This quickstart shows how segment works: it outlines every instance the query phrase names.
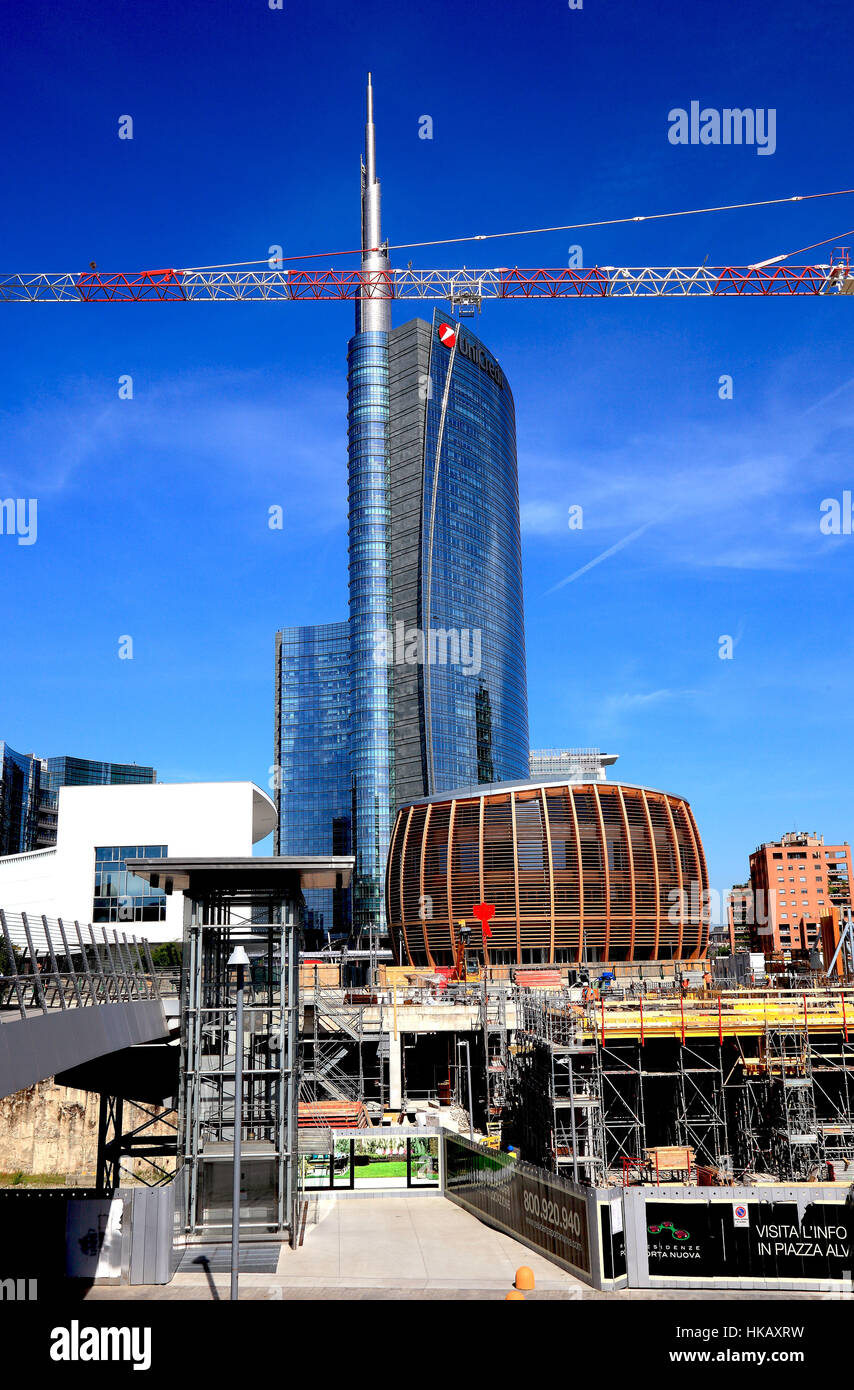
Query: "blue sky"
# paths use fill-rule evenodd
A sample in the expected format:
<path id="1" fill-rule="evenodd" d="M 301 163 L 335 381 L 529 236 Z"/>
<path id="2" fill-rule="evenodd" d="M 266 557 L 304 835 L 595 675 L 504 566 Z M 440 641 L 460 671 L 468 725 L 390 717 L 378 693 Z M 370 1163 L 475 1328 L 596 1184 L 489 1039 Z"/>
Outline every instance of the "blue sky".
<path id="1" fill-rule="evenodd" d="M 846 4 L 691 6 L 680 3 L 480 3 L 267 5 L 266 0 L 59 6 L 35 1 L 0 18 L 0 46 L 8 56 L 0 106 L 5 158 L 0 260 L 2 270 L 131 269 L 248 260 L 281 243 L 289 254 L 331 251 L 356 244 L 364 74 L 373 69 L 386 235 L 398 243 L 829 191 L 853 182 L 841 154 L 850 124 L 850 17 Z M 752 847 L 793 827 L 852 837 L 850 715 L 853 669 L 850 609 L 854 537 L 822 535 L 818 507 L 852 483 L 854 299 L 488 303 L 474 328 L 502 361 L 517 403 L 532 744 L 594 744 L 619 753 L 622 778 L 676 791 L 692 801 L 718 890 L 744 877 Z M 346 349 L 352 305 L 231 304 L 0 307 L 0 495 L 39 498 L 39 541 L 29 548 L 0 535 L 0 735 L 18 749 L 155 763 L 162 779 L 266 778 L 272 758 L 273 634 L 278 625 L 346 617 Z M 839 235 L 854 224 L 854 196 L 764 209 L 396 253 L 417 266 L 566 265 L 569 245 L 580 243 L 585 264 L 744 264 Z M 671 145 L 667 112 L 697 99 L 703 106 L 775 109 L 776 148 Z M 569 584 L 553 587 L 634 531 L 637 538 Z M 285 530 L 267 529 L 270 505 L 284 506 Z M 134 637 L 134 661 L 118 660 L 119 637 Z M 133 375 L 134 400 L 118 400 L 120 375 Z M 123 114 L 134 116 L 134 140 L 116 138 Z M 584 529 L 568 529 L 571 504 L 584 507 Z M 720 636 L 735 638 L 733 660 L 718 659 Z M 417 138 L 421 115 L 433 116 L 433 140 Z M 733 376 L 733 399 L 718 399 L 720 375 Z"/>

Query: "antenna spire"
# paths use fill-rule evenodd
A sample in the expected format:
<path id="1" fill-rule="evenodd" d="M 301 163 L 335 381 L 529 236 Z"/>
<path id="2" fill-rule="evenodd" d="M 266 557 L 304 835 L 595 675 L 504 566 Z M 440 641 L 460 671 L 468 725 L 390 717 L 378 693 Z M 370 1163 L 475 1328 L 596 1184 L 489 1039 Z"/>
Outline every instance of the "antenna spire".
<path id="1" fill-rule="evenodd" d="M 374 120 L 372 76 L 369 71 L 367 78 L 366 101 L 365 149 L 361 165 L 361 242 L 362 250 L 361 267 L 363 274 L 390 270 L 388 258 L 382 248 L 381 213 L 381 185 L 376 176 L 376 149 Z M 357 306 L 357 331 L 389 331 L 391 326 L 390 304 L 387 298 L 387 282 L 379 280 L 363 291 Z"/>

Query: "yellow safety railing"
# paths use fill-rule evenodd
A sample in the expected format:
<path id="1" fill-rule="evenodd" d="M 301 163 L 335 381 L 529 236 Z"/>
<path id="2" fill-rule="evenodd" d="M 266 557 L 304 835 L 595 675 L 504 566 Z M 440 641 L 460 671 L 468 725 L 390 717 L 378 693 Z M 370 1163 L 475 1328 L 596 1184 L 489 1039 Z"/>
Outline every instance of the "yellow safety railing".
<path id="1" fill-rule="evenodd" d="M 621 1038 L 637 1038 L 644 1041 L 656 1038 L 726 1037 L 738 1034 L 760 1036 L 770 1029 L 785 1029 L 821 1032 L 842 1032 L 846 1039 L 854 1039 L 854 989 L 816 990 L 802 991 L 728 991 L 700 996 L 673 997 L 609 1002 L 604 998 L 588 1006 L 584 1013 L 583 1030 L 587 1037 L 597 1036 L 600 1041 Z"/>

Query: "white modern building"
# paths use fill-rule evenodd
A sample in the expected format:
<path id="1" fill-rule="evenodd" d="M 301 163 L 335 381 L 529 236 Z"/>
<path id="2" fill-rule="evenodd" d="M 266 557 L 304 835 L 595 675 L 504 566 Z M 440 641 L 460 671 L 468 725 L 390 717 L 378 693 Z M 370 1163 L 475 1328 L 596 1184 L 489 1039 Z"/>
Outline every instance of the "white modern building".
<path id="1" fill-rule="evenodd" d="M 618 760 L 619 754 L 602 754 L 598 748 L 559 748 L 531 750 L 529 754 L 529 772 L 532 780 L 561 778 L 571 783 L 606 780 L 606 768 L 612 766 Z"/>
<path id="2" fill-rule="evenodd" d="M 183 895 L 153 890 L 146 881 L 126 871 L 126 860 L 142 857 L 249 857 L 253 846 L 276 828 L 277 812 L 272 798 L 250 781 L 213 783 L 65 786 L 59 790 L 56 848 L 0 857 L 0 906 L 7 912 L 105 925 L 155 942 L 181 939 L 183 928 Z"/>

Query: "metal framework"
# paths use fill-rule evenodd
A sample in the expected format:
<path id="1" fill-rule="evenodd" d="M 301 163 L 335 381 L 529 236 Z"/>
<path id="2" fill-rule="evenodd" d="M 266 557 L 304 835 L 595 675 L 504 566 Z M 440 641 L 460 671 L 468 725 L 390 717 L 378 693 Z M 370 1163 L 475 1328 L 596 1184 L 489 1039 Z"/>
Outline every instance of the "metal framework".
<path id="1" fill-rule="evenodd" d="M 516 1039 L 512 1055 L 512 1098 L 514 1127 L 530 1160 L 547 1169 L 593 1185 L 606 1180 L 605 1132 L 603 1122 L 602 1085 L 599 1048 L 595 1042 L 585 1041 L 575 1011 L 569 1004 L 567 994 L 542 990 L 516 989 L 514 995 L 516 1021 Z"/>
<path id="2" fill-rule="evenodd" d="M 0 910 L 0 1010 L 17 1012 L 25 1020 L 33 1010 L 42 1012 L 158 998 L 160 991 L 147 940 L 100 928 L 100 940 L 93 926 L 67 922 Z"/>
<path id="3" fill-rule="evenodd" d="M 838 1175 L 854 1174 L 854 1015 L 841 1012 L 843 992 L 825 992 L 819 1013 L 802 995 L 774 1006 L 778 1015 L 752 1034 L 722 1027 L 691 1029 L 684 1020 L 676 1035 L 643 1028 L 638 1036 L 622 1034 L 609 1015 L 622 1007 L 580 1000 L 580 990 L 515 989 L 516 1037 L 510 1048 L 510 1072 L 506 1105 L 516 1138 L 534 1162 L 582 1181 L 600 1180 L 609 1174 L 646 1172 L 645 1156 L 653 1145 L 677 1145 L 693 1151 L 698 1164 L 717 1171 L 716 1182 L 751 1173 L 775 1174 L 782 1181 L 812 1181 L 832 1163 Z M 752 1035 L 754 1052 L 744 1052 Z"/>
<path id="4" fill-rule="evenodd" d="M 765 1059 L 770 1085 L 771 1113 L 772 1117 L 770 1133 L 774 1166 L 783 1180 L 806 1181 L 817 1176 L 822 1161 L 821 1142 L 817 1121 L 809 1040 L 805 1030 L 771 1029 L 767 1034 Z"/>
<path id="5" fill-rule="evenodd" d="M 504 1113 L 508 1102 L 509 1044 L 506 1013 L 507 993 L 504 984 L 489 986 L 485 972 L 482 978 L 482 988 L 480 1006 L 480 1021 L 483 1037 L 485 1076 L 486 1122 L 488 1135 L 500 1138 L 502 1134 Z"/>
<path id="6" fill-rule="evenodd" d="M 720 1042 L 705 1041 L 690 1046 L 683 1044 L 678 1047 L 678 1076 L 676 1126 L 678 1143 L 693 1150 L 698 1163 L 729 1171 L 730 1163 L 727 1119 L 725 1104 L 722 1051 Z"/>
<path id="7" fill-rule="evenodd" d="M 602 1100 L 606 1166 L 615 1169 L 625 1161 L 637 1162 L 646 1145 L 643 1055 L 640 1044 L 632 1042 L 617 1042 L 606 1045 L 598 1041 L 598 1070 Z"/>
<path id="8" fill-rule="evenodd" d="M 764 267 L 750 266 L 541 268 L 337 270 L 305 269 L 160 269 L 135 272 L 31 273 L 0 275 L 0 302 L 168 302 L 234 300 L 320 300 L 329 301 L 448 300 L 470 309 L 485 300 L 662 297 L 755 297 L 854 293 L 854 282 L 846 256 L 828 264 Z"/>
<path id="9" fill-rule="evenodd" d="M 255 1218 L 249 1211 L 240 1227 L 272 1234 L 295 1231 L 296 1192 L 295 1188 L 298 1079 L 298 1013 L 297 926 L 292 912 L 290 922 L 218 922 L 219 911 L 200 909 L 196 916 L 216 919 L 194 922 L 187 931 L 187 999 L 183 1022 L 184 1062 L 181 1079 L 181 1151 L 186 1170 L 185 1229 L 192 1234 L 230 1225 L 230 1212 L 216 1182 L 218 1161 L 229 1160 L 236 1122 L 241 1124 L 245 1163 L 273 1164 L 272 1182 L 264 1181 L 273 1198 L 270 1208 Z M 247 948 L 253 961 L 242 1038 L 236 1036 L 234 990 L 226 962 L 237 942 Z M 235 1070 L 238 1046 L 243 1050 L 243 1095 L 235 1096 Z"/>
<path id="10" fill-rule="evenodd" d="M 149 1105 L 139 1101 L 126 1101 L 121 1097 L 102 1094 L 100 1099 L 96 1179 L 96 1190 L 102 1195 L 112 1195 L 119 1186 L 123 1175 L 147 1186 L 161 1186 L 174 1180 L 176 1161 L 177 1112 L 169 1108 Z M 141 1118 L 129 1129 L 125 1129 L 125 1104 Z M 130 1168 L 123 1168 L 122 1159 L 130 1160 Z M 168 1133 L 156 1132 L 164 1127 Z"/>
<path id="11" fill-rule="evenodd" d="M 311 1004 L 311 1032 L 305 1026 L 301 1033 L 302 1060 L 300 1090 L 301 1098 L 307 1101 L 330 1099 L 346 1102 L 364 1101 L 368 1109 L 376 1108 L 381 1115 L 385 1107 L 385 1071 L 388 1050 L 383 1048 L 383 1002 L 381 996 L 375 1006 L 371 994 L 369 1007 L 377 1013 L 369 1027 L 365 1017 L 366 1004 L 352 999 L 352 993 L 343 988 L 326 987 L 320 983 L 318 967 L 314 967 L 313 989 L 303 991 L 304 1012 Z M 375 1069 L 366 1066 L 366 1050 L 374 1055 Z"/>

